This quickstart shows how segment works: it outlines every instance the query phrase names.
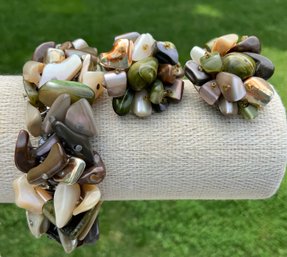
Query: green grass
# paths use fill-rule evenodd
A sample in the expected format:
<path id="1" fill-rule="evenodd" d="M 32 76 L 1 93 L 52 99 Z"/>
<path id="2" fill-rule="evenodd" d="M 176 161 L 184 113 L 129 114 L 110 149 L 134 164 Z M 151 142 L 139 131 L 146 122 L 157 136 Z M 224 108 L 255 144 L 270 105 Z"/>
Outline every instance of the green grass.
<path id="1" fill-rule="evenodd" d="M 100 51 L 108 51 L 111 47 L 113 37 L 118 34 L 130 31 L 149 32 L 158 40 L 168 40 L 177 44 L 182 64 L 189 58 L 189 52 L 192 46 L 201 45 L 207 40 L 219 35 L 232 32 L 240 34 L 255 34 L 262 40 L 263 54 L 269 57 L 276 65 L 276 72 L 271 81 L 275 86 L 287 107 L 286 75 L 287 45 L 286 14 L 287 2 L 283 0 L 263 1 L 265 0 L 219 1 L 164 0 L 126 1 L 95 1 L 91 0 L 65 1 L 48 0 L 28 1 L 0 1 L 0 36 L 0 51 L 1 55 L 0 74 L 20 74 L 23 63 L 30 58 L 34 48 L 42 41 L 53 40 L 61 42 L 83 36 L 91 45 L 96 45 Z M 79 249 L 69 256 L 118 257 L 150 257 L 172 257 L 207 256 L 230 257 L 245 256 L 252 257 L 287 256 L 287 184 L 286 179 L 277 194 L 269 200 L 259 201 L 158 201 L 106 202 L 102 209 L 100 219 L 101 238 L 97 245 Z M 23 211 L 10 204 L 0 206 L 0 257 L 9 257 L 48 256 L 53 257 L 64 256 L 62 249 L 55 243 L 45 238 L 34 240 L 27 229 Z"/>

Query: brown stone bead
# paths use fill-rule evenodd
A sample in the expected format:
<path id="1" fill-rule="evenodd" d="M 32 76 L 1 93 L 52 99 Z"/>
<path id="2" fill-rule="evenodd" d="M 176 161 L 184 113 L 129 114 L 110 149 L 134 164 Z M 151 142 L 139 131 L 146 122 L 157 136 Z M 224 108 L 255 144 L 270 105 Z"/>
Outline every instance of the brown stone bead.
<path id="1" fill-rule="evenodd" d="M 158 70 L 158 76 L 162 81 L 164 83 L 172 84 L 174 83 L 176 79 L 176 75 L 174 71 L 174 67 L 172 65 L 168 64 L 160 64 Z"/>
<path id="2" fill-rule="evenodd" d="M 21 171 L 26 173 L 31 169 L 37 165 L 37 162 L 31 151 L 32 147 L 29 138 L 29 133 L 25 130 L 21 130 L 18 135 L 16 143 L 15 150 L 14 159 L 16 167 Z"/>
<path id="3" fill-rule="evenodd" d="M 59 143 L 55 143 L 52 147 L 47 157 L 42 163 L 35 167 L 30 170 L 27 175 L 27 179 L 29 183 L 34 184 L 40 184 L 45 183 L 47 179 L 53 176 L 58 172 L 64 168 L 68 163 L 68 158 L 62 147 Z"/>

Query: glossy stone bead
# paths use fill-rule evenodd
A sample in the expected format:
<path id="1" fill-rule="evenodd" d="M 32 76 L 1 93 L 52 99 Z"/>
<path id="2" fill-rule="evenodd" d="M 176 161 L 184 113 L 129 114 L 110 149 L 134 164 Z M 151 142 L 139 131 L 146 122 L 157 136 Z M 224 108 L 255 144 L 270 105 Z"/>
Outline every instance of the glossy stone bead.
<path id="1" fill-rule="evenodd" d="M 275 70 L 275 67 L 273 63 L 266 57 L 259 54 L 249 52 L 245 52 L 243 53 L 251 57 L 256 63 L 256 68 L 254 76 L 260 77 L 266 80 L 268 80 L 273 74 Z"/>
<path id="2" fill-rule="evenodd" d="M 45 134 L 49 134 L 53 131 L 52 130 L 51 124 L 49 119 L 52 115 L 53 116 L 58 120 L 63 121 L 65 120 L 66 113 L 71 103 L 71 98 L 69 94 L 62 94 L 58 96 L 51 106 L 51 107 L 46 115 L 42 124 L 42 130 Z"/>
<path id="3" fill-rule="evenodd" d="M 73 41 L 72 40 L 72 44 L 74 48 L 79 50 L 90 46 L 88 44 L 84 39 L 81 38 L 79 38 L 77 39 Z"/>
<path id="4" fill-rule="evenodd" d="M 99 56 L 100 62 L 105 68 L 110 69 L 125 70 L 130 67 L 132 63 L 133 43 L 131 40 L 125 39 L 120 39 L 116 41 L 115 42 L 111 51 L 106 53 L 101 53 L 100 58 Z"/>
<path id="5" fill-rule="evenodd" d="M 274 90 L 270 84 L 265 80 L 259 77 L 252 77 L 244 81 L 244 85 L 247 93 L 245 97 L 245 98 L 248 102 L 249 103 L 258 107 L 262 107 L 268 104 L 271 100 L 274 94 Z"/>
<path id="6" fill-rule="evenodd" d="M 78 182 L 80 184 L 97 184 L 101 182 L 105 177 L 106 176 L 106 172 L 104 163 L 101 158 L 99 154 L 95 151 L 94 152 L 94 162 L 93 166 L 87 169 L 85 169 L 81 177 Z"/>
<path id="7" fill-rule="evenodd" d="M 220 54 L 216 52 L 215 52 L 211 54 L 207 54 L 200 58 L 200 62 L 201 66 L 204 71 L 209 73 L 216 72 L 220 72 L 222 68 L 222 60 Z"/>
<path id="8" fill-rule="evenodd" d="M 158 41 L 156 43 L 156 52 L 155 56 L 158 60 L 161 63 L 166 64 L 170 64 L 174 65 L 178 63 L 178 54 L 177 50 L 175 46 L 172 42 L 164 41 L 166 42 Z"/>
<path id="9" fill-rule="evenodd" d="M 246 119 L 251 120 L 251 119 L 255 119 L 258 115 L 258 109 L 254 106 L 243 101 L 238 103 L 239 108 L 239 112 L 245 120 Z"/>
<path id="10" fill-rule="evenodd" d="M 218 105 L 219 109 L 222 114 L 227 116 L 232 115 L 237 115 L 238 113 L 238 106 L 236 102 L 232 103 L 233 102 L 229 102 L 223 97 L 222 96 L 219 100 Z"/>
<path id="11" fill-rule="evenodd" d="M 206 82 L 210 80 L 210 78 L 209 74 L 205 73 L 198 64 L 193 61 L 189 60 L 191 61 L 187 61 L 185 65 L 185 74 L 190 81 L 194 84 L 198 86 L 200 86 L 204 84 Z"/>
<path id="12" fill-rule="evenodd" d="M 221 92 L 216 82 L 216 80 L 212 80 L 207 82 L 199 88 L 199 93 L 202 98 L 210 105 L 214 105 L 218 100 L 221 95 Z"/>
<path id="13" fill-rule="evenodd" d="M 132 41 L 135 42 L 136 40 L 140 35 L 138 32 L 130 32 L 123 34 L 119 35 L 114 38 L 114 41 L 116 41 L 120 39 L 127 39 Z"/>
<path id="14" fill-rule="evenodd" d="M 90 104 L 92 104 L 94 100 L 95 95 L 93 90 L 87 86 L 81 83 L 73 81 L 51 80 L 41 87 L 39 91 L 39 100 L 44 104 L 47 106 L 51 106 L 58 96 L 62 94 L 69 94 L 71 99 L 72 104 L 82 98 L 84 98 L 88 100 Z"/>
<path id="15" fill-rule="evenodd" d="M 34 137 L 38 137 L 39 136 L 41 132 L 41 128 L 42 120 L 41 115 L 38 109 L 32 105 L 28 102 L 27 101 L 26 110 L 26 126 L 28 130 Z"/>
<path id="16" fill-rule="evenodd" d="M 61 231 L 71 239 L 74 239 L 83 240 L 87 235 L 95 221 L 99 213 L 102 202 L 100 201 L 94 208 L 82 214 L 74 216 L 70 222 L 66 226 L 61 229 Z"/>
<path id="17" fill-rule="evenodd" d="M 100 231 L 99 230 L 99 214 L 95 221 L 89 232 L 85 238 L 84 237 L 83 244 L 95 244 L 96 242 L 99 238 Z"/>
<path id="18" fill-rule="evenodd" d="M 200 58 L 201 58 L 206 54 L 206 50 L 203 49 L 203 48 L 196 46 L 195 46 L 191 49 L 190 54 L 190 56 L 192 60 L 193 61 L 198 64 L 200 64 Z"/>
<path id="19" fill-rule="evenodd" d="M 230 50 L 230 51 L 235 52 L 247 52 L 260 53 L 261 51 L 261 44 L 259 40 L 256 36 L 245 36 L 247 37 L 242 37 L 244 38 L 233 47 Z"/>
<path id="20" fill-rule="evenodd" d="M 226 34 L 228 35 L 224 35 L 216 39 L 213 43 L 211 50 L 211 52 L 216 52 L 220 53 L 221 56 L 225 55 L 233 46 L 235 46 L 238 40 L 238 35 L 234 34 Z"/>
<path id="21" fill-rule="evenodd" d="M 47 179 L 50 178 L 65 167 L 68 163 L 68 158 L 64 151 L 62 147 L 59 143 L 55 143 L 52 147 L 47 157 L 42 163 L 35 167 L 30 170 L 27 174 L 27 179 L 29 183 L 38 185 L 46 182 Z"/>
<path id="22" fill-rule="evenodd" d="M 145 89 L 143 90 L 135 93 L 135 94 L 132 105 L 132 112 L 137 116 L 142 118 L 150 116 L 152 113 L 152 107 L 151 103 L 149 99 L 148 93 Z"/>
<path id="23" fill-rule="evenodd" d="M 115 98 L 113 98 L 112 104 L 114 112 L 120 116 L 123 116 L 129 113 L 130 111 L 134 95 L 134 93 L 129 87 L 125 92 L 123 96 Z"/>
<path id="24" fill-rule="evenodd" d="M 127 76 L 126 72 L 122 71 L 123 72 L 117 72 L 111 71 L 113 72 L 108 72 L 104 74 L 104 83 L 107 90 L 109 96 L 116 97 L 120 97 L 124 95 L 127 87 Z"/>
<path id="25" fill-rule="evenodd" d="M 157 59 L 153 57 L 147 57 L 133 64 L 130 68 L 128 72 L 128 82 L 132 89 L 136 91 L 140 91 L 141 90 L 147 86 L 153 83 L 157 77 L 158 63 Z"/>
<path id="26" fill-rule="evenodd" d="M 244 98 L 246 94 L 246 91 L 242 81 L 239 77 L 233 74 L 225 72 L 221 72 L 217 74 L 216 78 L 216 82 L 220 89 L 225 99 L 229 102 L 235 102 L 240 100 Z"/>
<path id="27" fill-rule="evenodd" d="M 32 105 L 36 107 L 39 106 L 39 101 L 38 92 L 37 88 L 35 84 L 27 81 L 23 79 L 24 91 L 25 89 L 26 94 L 29 99 L 29 101 Z"/>
<path id="28" fill-rule="evenodd" d="M 103 85 L 104 83 L 104 72 L 100 71 L 88 71 L 84 73 L 82 83 L 90 87 L 94 92 L 95 96 L 95 100 L 103 94 L 104 89 Z"/>
<path id="29" fill-rule="evenodd" d="M 63 233 L 62 232 L 59 228 L 57 229 L 60 241 L 63 248 L 66 253 L 68 254 L 70 253 L 77 248 L 78 244 L 78 240 L 76 239 L 71 240 L 70 238 Z"/>
<path id="30" fill-rule="evenodd" d="M 83 198 L 81 202 L 73 211 L 73 215 L 77 215 L 80 213 L 85 212 L 95 207 L 98 202 L 99 202 L 101 197 L 101 193 L 99 189 L 96 185 L 89 184 L 85 184 L 81 186 L 82 198 Z"/>
<path id="31" fill-rule="evenodd" d="M 82 159 L 74 157 L 70 157 L 69 161 L 67 165 L 64 169 L 59 172 L 53 177 L 54 181 L 64 183 L 70 185 L 74 184 L 78 181 L 82 174 L 85 169 L 86 165 L 84 161 Z"/>
<path id="32" fill-rule="evenodd" d="M 56 219 L 54 205 L 54 201 L 52 200 L 45 202 L 42 209 L 43 214 L 52 224 L 56 225 Z"/>
<path id="33" fill-rule="evenodd" d="M 134 43 L 134 50 L 132 56 L 132 60 L 135 61 L 139 61 L 145 58 L 152 56 L 153 52 L 154 53 L 156 41 L 155 40 L 149 33 L 145 33 L 147 34 L 142 34 L 139 36 L 138 37 Z"/>
<path id="34" fill-rule="evenodd" d="M 175 79 L 177 80 L 171 85 L 167 85 L 165 86 L 166 96 L 167 97 L 173 102 L 177 103 L 181 101 L 183 93 L 184 88 L 184 84 L 183 80 L 179 79 Z"/>
<path id="35" fill-rule="evenodd" d="M 89 138 L 83 135 L 78 134 L 68 127 L 63 123 L 54 119 L 54 117 L 50 117 L 50 119 L 52 126 L 53 130 L 59 138 L 60 139 L 65 142 L 65 148 L 66 146 L 71 153 L 71 154 L 84 160 L 85 161 L 87 166 L 92 166 L 94 162 L 94 158 L 90 142 L 89 143 Z"/>
<path id="36" fill-rule="evenodd" d="M 167 98 L 163 98 L 161 103 L 157 104 L 152 104 L 152 107 L 155 112 L 160 113 L 167 110 L 167 109 L 169 105 L 169 100 L 168 102 Z"/>
<path id="37" fill-rule="evenodd" d="M 42 234 L 46 233 L 49 227 L 50 223 L 48 219 L 42 214 L 36 214 L 29 211 L 26 211 L 26 217 L 28 226 L 30 231 L 34 237 L 39 238 L 40 238 Z"/>
<path id="38" fill-rule="evenodd" d="M 24 174 L 19 177 L 13 181 L 13 187 L 15 195 L 15 204 L 19 207 L 27 210 L 33 213 L 38 214 L 42 214 L 42 209 L 44 202 L 44 200 L 37 194 L 32 185 L 28 183 L 26 176 L 26 174 Z"/>
<path id="39" fill-rule="evenodd" d="M 164 83 L 173 84 L 175 81 L 177 77 L 176 71 L 174 67 L 175 66 L 173 66 L 169 64 L 160 64 L 158 68 L 158 78 Z"/>
<path id="40" fill-rule="evenodd" d="M 56 45 L 56 43 L 52 41 L 48 41 L 50 42 L 45 42 L 39 45 L 35 50 L 33 54 L 32 60 L 38 62 L 44 62 L 44 58 L 48 49 L 50 48 L 54 48 Z"/>
<path id="41" fill-rule="evenodd" d="M 41 87 L 47 82 L 51 80 L 72 80 L 75 76 L 81 69 L 82 65 L 82 62 L 80 58 L 76 55 L 72 55 L 60 63 L 50 63 L 45 66 L 43 70 L 42 76 L 39 83 L 39 87 Z"/>
<path id="42" fill-rule="evenodd" d="M 149 98 L 151 102 L 151 103 L 155 104 L 159 104 L 161 103 L 163 98 L 165 94 L 165 90 L 163 84 L 160 80 L 156 80 L 152 85 L 150 91 Z"/>
<path id="43" fill-rule="evenodd" d="M 41 78 L 41 73 L 42 73 L 44 68 L 44 64 L 39 62 L 33 61 L 28 61 L 24 64 L 23 69 L 23 79 L 27 81 L 35 84 L 38 85 Z"/>
<path id="44" fill-rule="evenodd" d="M 243 80 L 254 75 L 256 66 L 254 60 L 247 55 L 242 53 L 229 53 L 223 57 L 223 65 L 222 70 L 227 72 L 232 73 L 238 76 Z"/>
<path id="45" fill-rule="evenodd" d="M 65 58 L 65 54 L 63 50 L 55 48 L 48 48 L 45 58 L 45 63 L 58 63 L 62 62 Z"/>
<path id="46" fill-rule="evenodd" d="M 37 165 L 37 162 L 34 155 L 32 153 L 32 147 L 31 143 L 29 139 L 29 134 L 28 132 L 24 130 L 20 130 L 20 131 L 17 138 L 15 147 L 14 160 L 16 167 L 21 171 L 26 173 L 31 169 Z"/>
<path id="47" fill-rule="evenodd" d="M 94 119 L 93 111 L 90 104 L 89 103 L 86 99 L 82 98 L 76 102 L 71 105 L 68 110 L 65 117 L 65 124 L 74 131 L 89 137 L 95 136 L 97 132 L 96 129 L 96 123 Z"/>
<path id="48" fill-rule="evenodd" d="M 80 197 L 80 186 L 77 184 L 70 185 L 63 183 L 59 183 L 59 184 L 56 188 L 54 196 L 54 207 L 57 227 L 60 228 L 64 227 L 68 222 L 71 219 L 73 211 Z"/>
<path id="49" fill-rule="evenodd" d="M 58 228 L 54 225 L 50 223 L 50 226 L 47 232 L 46 233 L 47 237 L 50 239 L 54 240 L 60 244 L 61 244 L 61 243 L 57 229 L 58 231 Z"/>
<path id="50" fill-rule="evenodd" d="M 91 55 L 92 58 L 91 58 L 95 65 L 96 64 L 97 64 L 98 59 L 97 58 L 98 52 L 97 48 L 91 47 L 85 47 L 80 50 L 81 51 L 82 51 L 86 53 Z"/>
<path id="51" fill-rule="evenodd" d="M 214 38 L 205 43 L 205 45 L 204 45 L 207 51 L 211 52 L 212 48 L 214 44 L 217 39 L 218 38 Z"/>
<path id="52" fill-rule="evenodd" d="M 56 134 L 52 134 L 46 141 L 37 148 L 33 149 L 32 151 L 33 155 L 37 157 L 38 158 L 47 154 L 51 149 L 53 145 L 60 142 Z"/>

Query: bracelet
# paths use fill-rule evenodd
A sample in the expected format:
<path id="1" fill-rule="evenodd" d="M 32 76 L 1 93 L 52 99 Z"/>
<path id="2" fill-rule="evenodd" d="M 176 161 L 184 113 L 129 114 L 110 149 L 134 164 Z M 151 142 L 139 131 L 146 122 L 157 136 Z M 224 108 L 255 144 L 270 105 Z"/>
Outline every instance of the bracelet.
<path id="1" fill-rule="evenodd" d="M 199 94 L 206 103 L 217 107 L 221 113 L 227 116 L 240 114 L 244 119 L 255 119 L 258 115 L 258 111 L 270 102 L 274 93 L 274 89 L 267 81 L 273 74 L 275 69 L 273 63 L 267 58 L 261 55 L 261 44 L 259 40 L 256 36 L 242 36 L 239 40 L 239 36 L 235 34 L 228 34 L 211 40 L 205 44 L 205 49 L 196 46 L 191 49 L 190 55 L 192 60 L 187 61 L 185 65 L 185 75 L 194 85 Z"/>
<path id="2" fill-rule="evenodd" d="M 105 70 L 104 79 L 105 86 L 109 96 L 113 97 L 112 105 L 115 113 L 121 116 L 128 114 L 130 111 L 138 117 L 144 118 L 151 115 L 152 111 L 157 112 L 165 111 L 170 103 L 177 103 L 181 101 L 184 88 L 184 83 L 181 79 L 185 73 L 178 60 L 178 53 L 174 43 L 168 42 L 156 41 L 151 34 L 147 33 L 141 34 L 137 32 L 132 32 L 117 36 L 116 35 L 112 50 L 109 52 L 100 54 L 99 58 L 101 64 Z"/>
<path id="3" fill-rule="evenodd" d="M 91 149 L 90 138 L 96 135 L 96 127 L 91 106 L 94 100 L 103 93 L 103 73 L 98 65 L 97 49 L 90 47 L 82 38 L 56 45 L 55 42 L 45 42 L 37 47 L 31 60 L 25 63 L 23 70 L 23 83 L 27 97 L 26 122 L 27 130 L 21 130 L 17 138 L 14 157 L 16 167 L 24 173 L 13 181 L 13 186 L 15 193 L 15 202 L 17 206 L 26 210 L 27 223 L 32 234 L 37 238 L 44 234 L 60 243 L 68 254 L 76 248 L 84 244 L 95 243 L 99 238 L 99 214 L 101 203 L 101 193 L 96 184 L 100 183 L 105 177 L 106 173 L 105 166 L 99 154 Z M 36 147 L 32 146 L 29 133 L 34 137 L 41 137 Z"/>

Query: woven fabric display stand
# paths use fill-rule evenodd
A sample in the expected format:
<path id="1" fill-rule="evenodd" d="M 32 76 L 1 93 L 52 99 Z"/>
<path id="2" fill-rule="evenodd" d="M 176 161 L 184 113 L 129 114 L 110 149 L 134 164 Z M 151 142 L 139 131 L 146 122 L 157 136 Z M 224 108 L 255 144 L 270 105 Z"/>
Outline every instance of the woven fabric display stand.
<path id="1" fill-rule="evenodd" d="M 98 135 L 93 142 L 94 147 L 98 150 L 106 166 L 107 175 L 104 181 L 99 185 L 103 195 L 102 200 L 138 200 L 161 199 L 259 199 L 271 197 L 278 189 L 284 175 L 287 156 L 287 132 L 286 113 L 280 98 L 277 93 L 255 120 L 249 121 L 239 117 L 227 118 L 221 115 L 219 111 L 208 106 L 200 97 L 189 81 L 185 81 L 185 89 L 182 101 L 165 112 L 153 115 L 146 119 L 140 119 L 131 115 L 120 117 L 115 114 L 112 108 L 111 100 L 105 92 L 94 105 L 94 115 L 98 128 Z M 13 159 L 15 143 L 19 130 L 25 128 L 25 109 L 24 92 L 21 76 L 0 76 L 0 179 L 0 202 L 14 202 L 14 195 L 11 182 L 21 173 L 15 168 Z"/>

